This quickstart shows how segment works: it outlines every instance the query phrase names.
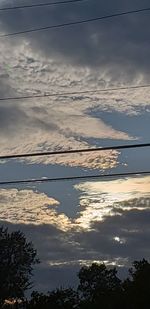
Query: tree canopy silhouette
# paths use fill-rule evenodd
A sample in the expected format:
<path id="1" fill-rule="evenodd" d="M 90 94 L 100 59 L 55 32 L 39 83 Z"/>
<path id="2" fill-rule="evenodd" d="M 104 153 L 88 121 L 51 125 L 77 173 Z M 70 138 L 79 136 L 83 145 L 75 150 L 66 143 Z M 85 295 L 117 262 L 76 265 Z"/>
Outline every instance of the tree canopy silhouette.
<path id="1" fill-rule="evenodd" d="M 72 309 L 77 308 L 79 299 L 78 298 L 78 293 L 72 289 L 70 288 L 66 289 L 60 288 L 61 289 L 57 289 L 51 292 L 48 292 L 45 296 L 43 293 L 33 292 L 31 296 L 32 296 L 31 300 L 28 305 L 27 308 L 30 309 L 50 309 L 48 308 L 57 309 Z"/>
<path id="2" fill-rule="evenodd" d="M 127 308 L 136 309 L 145 309 L 149 308 L 150 304 L 150 263 L 144 259 L 140 261 L 134 261 L 133 263 L 133 267 L 129 269 L 129 277 L 122 283 L 124 294 L 124 307 L 122 308 L 129 309 Z"/>
<path id="3" fill-rule="evenodd" d="M 129 269 L 129 274 L 127 279 L 121 280 L 118 277 L 117 269 L 114 267 L 107 267 L 104 263 L 100 264 L 94 263 L 89 266 L 82 266 L 78 274 L 79 282 L 77 289 L 67 288 L 58 288 L 45 294 L 38 292 L 32 292 L 30 300 L 25 300 L 24 296 L 24 292 L 31 287 L 31 280 L 33 265 L 40 261 L 36 258 L 37 253 L 31 242 L 27 242 L 25 236 L 20 231 L 9 233 L 7 229 L 1 227 L 0 230 L 0 308 L 10 308 L 9 302 L 4 301 L 16 300 L 15 301 L 11 308 L 16 309 L 20 308 L 23 309 L 121 309 L 148 309 L 150 306 L 150 263 L 144 259 L 140 261 L 134 261 L 132 268 Z"/>
<path id="4" fill-rule="evenodd" d="M 113 304 L 115 300 L 115 308 L 116 306 L 116 295 L 120 293 L 121 289 L 121 281 L 117 276 L 117 272 L 116 268 L 112 268 L 108 269 L 104 263 L 102 264 L 93 263 L 90 267 L 85 266 L 81 268 L 78 275 L 80 282 L 78 289 L 79 293 L 81 293 L 81 295 L 83 299 L 83 308 L 97 308 L 101 304 L 102 308 L 108 308 L 106 309 L 113 308 Z M 110 303 L 111 303 L 111 307 L 110 308 Z"/>
<path id="5" fill-rule="evenodd" d="M 33 248 L 33 244 L 31 242 L 27 242 L 24 234 L 19 231 L 14 231 L 16 232 L 9 233 L 7 228 L 0 227 L 0 301 L 1 305 L 6 299 L 15 299 L 20 298 L 20 299 L 24 297 L 24 292 L 31 287 L 31 282 L 30 280 L 32 275 L 33 265 L 40 262 L 36 257 L 37 251 Z"/>

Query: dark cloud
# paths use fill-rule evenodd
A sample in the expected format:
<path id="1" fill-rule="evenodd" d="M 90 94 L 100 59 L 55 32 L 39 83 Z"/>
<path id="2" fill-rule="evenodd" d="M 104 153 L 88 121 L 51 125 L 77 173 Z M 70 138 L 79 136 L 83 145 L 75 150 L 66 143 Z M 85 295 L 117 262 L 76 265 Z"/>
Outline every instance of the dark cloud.
<path id="1" fill-rule="evenodd" d="M 6 222 L 0 221 L 0 225 L 8 226 L 9 231 L 17 230 L 21 230 L 26 236 L 28 241 L 33 241 L 34 246 L 37 250 L 41 263 L 37 266 L 35 268 L 33 281 L 34 285 L 34 289 L 45 291 L 50 290 L 59 286 L 64 286 L 68 287 L 70 285 L 74 286 L 77 282 L 76 273 L 79 268 L 78 262 L 73 265 L 61 265 L 61 261 L 76 260 L 75 256 L 77 255 L 74 245 L 74 251 L 73 249 L 73 245 L 70 241 L 70 236 L 51 225 L 40 225 L 38 226 L 18 224 L 13 224 Z M 51 265 L 52 262 L 59 263 L 60 261 L 60 265 L 54 266 Z"/>
<path id="2" fill-rule="evenodd" d="M 14 104 L 5 104 L 7 105 L 0 104 L 0 135 L 3 136 L 20 134 L 21 130 L 25 134 L 26 134 L 25 129 L 29 127 L 31 128 L 45 130 L 43 131 L 59 130 L 58 126 L 54 123 L 51 121 L 48 122 L 44 120 L 38 118 L 38 113 L 33 114 L 35 115 L 30 116 L 30 112 L 27 108 L 28 113 L 26 112 L 24 108 L 21 108 Z"/>
<path id="3" fill-rule="evenodd" d="M 94 222 L 92 231 L 79 231 L 75 230 L 64 232 L 51 225 L 34 226 L 30 225 L 15 225 L 4 222 L 10 229 L 20 229 L 25 233 L 29 240 L 32 240 L 39 253 L 42 263 L 36 268 L 35 288 L 46 290 L 67 282 L 75 283 L 74 274 L 79 266 L 79 260 L 111 260 L 128 258 L 130 260 L 139 259 L 144 257 L 148 259 L 150 255 L 149 241 L 150 237 L 150 210 L 140 210 L 141 200 L 134 200 L 115 205 L 113 217 L 105 217 L 104 222 Z M 90 85 L 98 85 L 98 76 L 102 75 L 100 81 L 104 86 L 106 74 L 112 81 L 129 82 L 140 74 L 143 74 L 145 79 L 149 79 L 150 61 L 149 52 L 150 48 L 149 31 L 150 22 L 149 13 L 141 13 L 120 18 L 61 29 L 42 32 L 16 37 L 4 38 L 2 42 L 8 41 L 12 45 L 17 46 L 22 43 L 22 38 L 28 39 L 35 53 L 44 55 L 49 58 L 53 58 L 63 62 L 79 67 L 90 68 L 92 73 L 86 78 Z M 68 21 L 76 20 L 109 14 L 119 11 L 149 6 L 148 0 L 134 0 L 130 1 L 116 0 L 89 0 L 81 4 L 51 7 L 51 9 L 22 10 L 0 14 L 2 28 L 6 33 L 30 28 L 50 25 Z M 25 128 L 40 129 L 47 131 L 60 130 L 57 126 L 55 117 L 52 112 L 52 119 L 48 120 L 46 108 L 42 107 L 20 107 L 14 103 L 6 104 L 0 103 L 0 135 L 19 134 L 21 129 L 26 134 Z M 16 94 L 9 84 L 9 72 L 0 70 L 0 96 L 12 96 Z M 34 62 L 33 58 L 27 57 L 25 69 Z M 137 208 L 129 211 L 122 209 L 128 206 Z M 78 82 L 70 80 L 70 86 L 75 86 Z M 60 266 L 52 266 L 52 262 L 60 263 Z M 62 264 L 68 261 L 68 266 Z M 68 129 L 67 134 L 71 134 Z M 78 100 L 83 99 L 79 96 Z M 18 2 L 14 1 L 13 5 Z"/>
<path id="4" fill-rule="evenodd" d="M 123 258 L 128 258 L 131 262 L 135 259 L 147 258 L 148 260 L 150 257 L 150 249 L 149 245 L 150 233 L 150 228 L 149 224 L 150 216 L 150 210 L 146 209 L 148 201 L 148 199 L 150 204 L 150 199 L 144 198 L 141 204 L 141 199 L 134 200 L 129 200 L 129 202 L 125 201 L 125 205 L 131 207 L 131 210 L 127 211 L 128 210 L 123 211 L 123 201 L 121 204 L 122 210 L 119 211 L 118 215 L 110 216 L 105 218 L 104 222 L 97 222 L 93 223 L 92 227 L 92 231 L 85 232 L 81 237 L 83 243 L 86 247 L 86 251 L 91 250 L 97 254 L 98 252 L 103 254 L 105 257 L 114 258 L 122 257 Z M 139 210 L 139 208 L 144 206 L 144 200 L 145 200 L 145 210 Z M 78 239 L 79 243 L 81 241 Z M 80 238 L 80 235 L 77 236 Z"/>
<path id="5" fill-rule="evenodd" d="M 47 110 L 44 106 L 42 107 L 26 105 L 22 104 L 22 101 L 17 101 L 13 100 L 13 101 L 6 100 L 4 101 L 0 101 L 0 136 L 6 136 L 20 134 L 20 132 L 24 132 L 26 135 L 25 128 L 31 128 L 36 131 L 40 129 L 44 131 L 61 131 L 55 123 L 55 118 L 54 121 L 50 118 L 48 122 L 44 117 L 47 115 Z M 0 66 L 0 98 L 13 97 L 17 97 L 22 95 L 16 93 L 19 89 L 16 89 L 11 86 L 11 80 L 9 74 L 3 66 Z"/>
<path id="6" fill-rule="evenodd" d="M 35 118 L 32 119 L 32 122 L 33 126 L 38 127 L 36 128 L 40 128 L 45 131 L 54 131 L 52 130 L 57 131 L 61 131 L 57 125 L 58 124 L 52 123 L 54 122 L 50 120 L 49 122 L 39 119 L 35 117 Z"/>
<path id="7" fill-rule="evenodd" d="M 54 289 L 60 287 L 65 287 L 67 288 L 71 286 L 72 287 L 76 287 L 78 282 L 77 274 L 80 268 L 78 264 L 76 265 L 71 265 L 58 267 L 60 266 L 49 267 L 42 265 L 38 267 L 38 268 L 35 272 L 35 276 L 34 281 L 36 288 L 39 291 L 46 291 Z"/>
<path id="8" fill-rule="evenodd" d="M 0 97 L 2 98 L 8 96 L 12 96 L 16 94 L 16 93 L 12 88 L 9 83 L 9 74 L 3 70 L 2 70 L 0 66 Z"/>
<path id="9" fill-rule="evenodd" d="M 123 212 L 119 215 L 115 215 L 111 217 L 106 217 L 103 222 L 97 222 L 93 223 L 92 230 L 88 231 L 69 230 L 65 232 L 60 230 L 52 225 L 25 225 L 21 224 L 15 225 L 1 221 L 1 224 L 8 226 L 10 230 L 19 229 L 24 232 L 28 240 L 32 241 L 37 249 L 40 258 L 42 263 L 36 267 L 34 282 L 35 282 L 35 288 L 46 290 L 53 288 L 59 285 L 69 286 L 67 284 L 73 285 L 77 283 L 76 273 L 80 266 L 80 261 L 86 262 L 87 261 L 100 260 L 121 263 L 125 267 L 129 266 L 136 259 L 140 259 L 144 258 L 149 259 L 150 255 L 149 238 L 150 240 L 150 228 L 149 224 L 150 220 L 150 209 L 140 210 L 133 208 L 132 210 Z M 147 199 L 145 199 L 145 207 L 147 204 Z"/>
<path id="10" fill-rule="evenodd" d="M 26 122 L 26 115 L 21 109 L 16 106 L 6 106 L 2 105 L 4 106 L 0 106 L 0 135 L 11 134 L 12 134 L 16 133 L 16 129 L 18 132 L 18 128 L 21 128 L 23 122 Z"/>
<path id="11" fill-rule="evenodd" d="M 123 80 L 128 82 L 138 74 L 144 74 L 145 78 L 148 78 L 150 65 L 149 54 L 150 43 L 149 38 L 149 27 L 150 25 L 149 12 L 115 18 L 108 20 L 65 28 L 46 31 L 27 35 L 36 52 L 43 52 L 49 57 L 54 57 L 62 59 L 72 64 L 83 66 L 87 66 L 96 70 L 98 69 L 100 74 L 103 73 L 108 74 L 114 80 Z M 124 1 L 115 0 L 113 2 L 109 0 L 105 1 L 94 0 L 96 1 L 86 1 L 82 3 L 74 5 L 54 6 L 53 8 L 39 9 L 21 10 L 1 15 L 1 20 L 5 31 L 10 32 L 37 27 L 51 25 L 71 21 L 109 14 L 125 10 L 129 10 L 149 6 L 149 0 L 142 1 L 142 6 L 140 0 Z M 16 42 L 13 37 L 9 40 Z M 17 40 L 22 40 L 19 35 Z"/>

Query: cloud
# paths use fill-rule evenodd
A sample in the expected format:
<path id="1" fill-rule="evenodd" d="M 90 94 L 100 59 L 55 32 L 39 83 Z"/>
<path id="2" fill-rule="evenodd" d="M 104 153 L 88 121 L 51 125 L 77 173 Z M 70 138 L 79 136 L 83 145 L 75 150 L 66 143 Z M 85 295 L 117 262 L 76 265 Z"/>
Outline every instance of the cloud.
<path id="1" fill-rule="evenodd" d="M 128 133 L 115 129 L 103 120 L 95 117 L 89 109 L 95 107 L 95 102 L 92 101 L 92 97 L 82 98 L 77 98 L 64 96 L 59 98 L 56 94 L 56 97 L 41 99 L 14 101 L 6 101 L 0 104 L 2 118 L 1 127 L 1 154 L 16 152 L 17 153 L 42 151 L 52 150 L 88 148 L 95 146 L 91 139 L 103 139 L 130 140 L 134 139 Z M 59 64 L 53 59 L 48 61 L 39 55 L 36 55 L 31 49 L 28 43 L 24 43 L 19 46 L 17 50 L 12 45 L 12 52 L 10 58 L 9 45 L 2 45 L 1 65 L 4 70 L 9 58 L 8 78 L 6 79 L 10 88 L 9 96 L 18 96 L 22 94 L 40 94 L 48 92 L 50 86 L 55 94 L 68 85 L 70 87 L 75 78 L 81 78 L 80 73 L 84 77 L 84 71 L 78 72 L 71 67 Z M 75 166 L 104 169 L 113 167 L 117 165 L 118 151 L 110 151 L 106 153 L 95 153 L 90 156 L 86 154 L 75 156 L 66 156 L 50 158 L 29 158 L 28 162 L 41 163 L 48 163 Z M 7 93 L 6 89 L 2 86 L 2 96 L 6 97 Z M 96 98 L 96 106 L 99 99 L 100 98 Z M 9 141 L 9 148 L 7 145 Z"/>
<path id="2" fill-rule="evenodd" d="M 1 154 L 23 153 L 39 151 L 48 151 L 92 147 L 96 145 L 102 146 L 105 140 L 120 141 L 130 141 L 140 138 L 129 131 L 128 121 L 123 131 L 118 123 L 112 125 L 106 121 L 103 112 L 120 113 L 129 117 L 141 115 L 145 111 L 149 112 L 150 100 L 149 89 L 143 89 L 101 93 L 90 93 L 86 91 L 109 87 L 145 83 L 149 81 L 149 14 L 136 14 L 99 23 L 93 23 L 78 27 L 44 32 L 1 40 L 0 69 L 0 97 L 39 94 L 56 94 L 56 96 L 31 100 L 7 101 L 0 103 L 0 142 Z M 38 289 L 47 289 L 68 281 L 76 270 L 84 263 L 89 264 L 93 261 L 103 261 L 118 265 L 127 265 L 130 259 L 149 257 L 149 177 L 137 178 L 79 184 L 75 189 L 80 195 L 80 202 L 76 218 L 70 218 L 65 214 L 59 211 L 57 207 L 61 199 L 56 200 L 43 193 L 31 190 L 0 189 L 0 212 L 1 222 L 13 229 L 19 228 L 25 232 L 28 238 L 34 242 L 38 250 L 42 263 L 36 271 L 36 285 L 39 281 Z M 101 1 L 96 0 L 78 5 L 70 5 L 44 10 L 21 10 L 1 15 L 1 32 L 17 31 L 24 27 L 39 27 L 47 24 L 86 18 L 141 6 L 141 1 L 137 0 L 124 2 L 116 0 L 112 4 L 109 0 Z M 55 164 L 75 167 L 99 169 L 107 169 L 116 167 L 119 163 L 119 152 L 114 151 L 80 155 L 47 157 L 28 159 L 25 163 Z M 57 96 L 57 93 L 81 91 L 85 91 L 85 94 Z M 142 7 L 149 5 L 148 0 L 143 0 Z M 9 5 L 10 1 L 3 3 Z"/>
<path id="3" fill-rule="evenodd" d="M 117 37 L 124 28 L 125 19 L 122 18 L 118 29 L 118 19 L 114 19 L 113 22 L 96 23 L 81 27 L 80 34 L 76 27 L 69 30 L 39 33 L 34 36 L 29 36 L 1 40 L 0 71 L 0 96 L 14 96 L 35 94 L 51 94 L 84 90 L 86 95 L 55 96 L 50 98 L 15 101 L 6 101 L 0 104 L 1 114 L 3 118 L 1 122 L 1 154 L 6 154 L 41 151 L 48 151 L 81 148 L 90 148 L 96 145 L 101 146 L 103 140 L 127 141 L 136 140 L 140 136 L 135 136 L 128 130 L 128 123 L 124 131 L 118 128 L 117 123 L 112 126 L 105 119 L 102 112 L 119 112 L 130 116 L 140 114 L 144 110 L 149 110 L 150 95 L 148 89 L 100 93 L 86 93 L 86 89 L 91 90 L 109 86 L 116 83 L 117 68 L 122 72 L 123 80 L 119 76 L 119 86 L 131 80 L 130 71 L 126 79 L 124 73 L 129 66 L 131 72 L 135 72 L 129 59 L 131 54 L 126 55 L 129 65 L 117 56 L 116 48 L 118 48 L 117 42 L 114 49 L 113 35 L 110 42 L 112 50 L 102 41 L 107 39 L 106 33 L 115 35 L 113 31 L 117 31 Z M 29 159 L 24 162 L 29 163 L 57 164 L 83 168 L 106 169 L 116 167 L 119 162 L 119 154 L 116 150 L 108 152 L 79 155 L 39 158 Z M 49 9 L 42 11 L 37 9 L 33 14 L 33 10 L 22 10 L 2 15 L 2 27 L 9 31 L 9 26 L 13 32 L 14 27 L 18 28 L 18 22 L 29 21 L 29 25 L 40 21 L 44 15 L 44 24 L 49 16 Z M 72 14 L 72 5 L 67 5 L 61 9 L 53 8 L 52 22 L 62 18 L 63 11 L 64 19 L 79 17 L 84 13 L 85 2 L 83 6 L 76 5 Z M 95 1 L 95 6 L 102 14 L 105 7 L 107 10 L 107 3 Z M 140 71 L 133 80 L 137 84 L 141 83 L 146 76 Z M 127 17 L 128 22 L 137 24 L 140 14 L 135 16 Z M 94 5 L 86 3 L 87 7 L 86 15 L 94 13 Z M 118 9 L 118 5 L 124 9 L 126 5 L 115 1 L 113 9 Z M 70 44 L 72 30 L 75 35 L 74 40 L 75 46 Z M 139 31 L 139 42 L 136 35 L 138 49 L 141 36 Z M 117 41 L 121 47 L 122 35 Z M 82 53 L 86 55 L 84 61 Z M 126 32 L 130 31 L 127 26 Z M 120 51 L 124 50 L 123 46 Z"/>
<path id="4" fill-rule="evenodd" d="M 26 189 L 27 190 L 9 189 L 11 190 L 4 189 L 0 189 L 0 216 L 1 220 L 2 220 L 16 224 L 18 223 L 23 224 L 32 224 L 36 225 L 45 224 L 50 224 L 56 226 L 60 229 L 64 230 L 68 229 L 71 224 L 70 219 L 64 215 L 66 214 L 58 214 L 56 208 L 59 204 L 59 202 L 53 198 L 49 197 L 45 194 Z"/>
<path id="5" fill-rule="evenodd" d="M 60 229 L 58 225 L 54 225 L 53 223 L 36 225 L 30 224 L 13 224 L 6 221 L 1 221 L 1 223 L 9 227 L 9 230 L 17 230 L 19 229 L 24 232 L 28 240 L 32 241 L 37 249 L 39 258 L 41 259 L 41 265 L 35 268 L 34 288 L 43 291 L 57 287 L 61 285 L 66 286 L 71 285 L 71 286 L 77 283 L 75 277 L 78 270 L 82 265 L 89 265 L 94 261 L 98 263 L 104 262 L 108 265 L 115 265 L 122 268 L 131 266 L 131 262 L 136 259 L 141 259 L 144 257 L 149 260 L 149 253 L 150 255 L 149 244 L 150 230 L 149 228 L 150 210 L 145 208 L 145 210 L 139 210 L 134 208 L 132 209 L 123 211 L 121 215 L 106 216 L 104 221 L 100 222 L 93 222 L 93 228 L 90 230 L 80 230 L 76 229 L 66 230 Z M 138 203 L 140 208 L 140 198 Z M 58 222 L 60 222 L 58 216 Z"/>
<path id="6" fill-rule="evenodd" d="M 149 254 L 150 252 L 148 242 L 150 232 L 148 222 L 150 214 L 150 210 L 146 208 L 141 211 L 140 208 L 140 199 L 138 204 L 139 204 L 139 209 L 134 209 L 134 200 L 133 203 L 133 208 L 129 211 L 123 211 L 122 215 L 118 215 L 111 217 L 107 216 L 102 224 L 99 222 L 95 222 L 93 225 L 93 231 L 86 233 L 84 238 L 83 236 L 83 243 L 80 244 L 83 245 L 84 241 L 87 246 L 86 250 L 90 250 L 96 253 L 101 249 L 105 257 L 106 255 L 111 256 L 111 258 L 117 258 L 118 256 L 129 261 L 133 261 L 135 259 L 141 259 L 144 257 L 149 260 Z M 147 204 L 147 200 L 145 200 L 145 204 Z M 149 203 L 150 206 L 150 200 Z"/>
<path id="7" fill-rule="evenodd" d="M 3 189 L 0 190 L 0 213 L 1 223 L 13 230 L 22 230 L 28 239 L 33 242 L 38 251 L 39 257 L 43 263 L 36 268 L 35 275 L 35 288 L 46 291 L 59 285 L 59 277 L 61 285 L 68 285 L 68 279 L 71 285 L 76 283 L 75 274 L 81 265 L 85 264 L 90 265 L 93 261 L 100 262 L 105 261 L 106 264 L 117 265 L 121 267 L 128 267 L 133 259 L 149 258 L 149 241 L 150 233 L 149 224 L 150 214 L 149 177 L 138 177 L 131 179 L 124 179 L 111 181 L 106 183 L 105 181 L 92 183 L 90 182 L 74 187 L 78 190 L 81 190 L 80 207 L 77 211 L 75 218 L 70 218 L 57 207 L 61 202 L 40 192 L 31 190 Z"/>
<path id="8" fill-rule="evenodd" d="M 65 28 L 49 30 L 32 34 L 27 34 L 25 37 L 31 42 L 31 46 L 37 51 L 37 49 L 48 56 L 51 55 L 56 58 L 61 58 L 61 60 L 78 66 L 91 67 L 95 70 L 99 69 L 103 76 L 115 81 L 128 81 L 140 77 L 148 79 L 149 66 L 150 64 L 148 55 L 149 45 L 149 12 L 145 13 L 133 14 L 127 16 L 115 18 L 108 20 Z M 126 1 L 127 2 L 115 0 L 113 4 L 108 0 L 99 2 L 98 0 L 93 2 L 59 6 L 55 6 L 50 8 L 31 10 L 21 10 L 1 15 L 2 31 L 7 33 L 20 30 L 46 26 L 60 23 L 73 21 L 105 15 L 118 12 L 141 8 L 141 4 L 140 0 Z M 147 7 L 149 4 L 148 0 L 142 1 L 142 7 Z M 15 42 L 22 40 L 20 35 Z"/>
<path id="9" fill-rule="evenodd" d="M 145 210 L 150 208 L 149 199 L 150 177 L 149 176 L 145 177 L 137 177 L 127 178 L 115 180 L 95 182 L 89 182 L 81 183 L 74 187 L 80 192 L 80 208 L 76 222 L 80 226 L 84 228 L 90 229 L 93 227 L 93 223 L 105 220 L 105 217 L 109 216 L 113 216 L 118 213 L 120 214 L 121 212 L 133 209 Z"/>
<path id="10" fill-rule="evenodd" d="M 8 106 L 10 107 L 1 104 L 0 107 L 0 134 L 3 138 L 3 136 L 9 137 L 7 136 L 12 136 L 12 134 L 18 134 L 20 130 L 23 130 L 22 125 L 23 122 L 27 127 L 28 123 L 28 119 L 24 111 L 19 108 L 20 107 L 14 106 Z"/>

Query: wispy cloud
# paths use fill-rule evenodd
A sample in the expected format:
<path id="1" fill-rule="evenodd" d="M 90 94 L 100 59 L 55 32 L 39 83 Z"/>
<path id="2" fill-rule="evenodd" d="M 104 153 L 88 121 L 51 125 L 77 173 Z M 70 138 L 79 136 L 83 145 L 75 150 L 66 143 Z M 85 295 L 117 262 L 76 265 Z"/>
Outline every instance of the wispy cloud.
<path id="1" fill-rule="evenodd" d="M 61 205 L 59 211 L 57 207 L 58 201 L 43 194 L 29 190 L 23 190 L 19 191 L 15 189 L 3 190 L 0 191 L 1 224 L 9 225 L 10 230 L 19 229 L 23 231 L 29 240 L 32 240 L 37 250 L 42 263 L 36 271 L 35 281 L 35 288 L 46 290 L 55 287 L 55 280 L 57 281 L 56 287 L 60 284 L 67 284 L 67 279 L 72 285 L 72 281 L 79 267 L 84 264 L 90 265 L 94 261 L 98 262 L 105 261 L 107 265 L 128 266 L 134 259 L 149 258 L 149 243 L 150 231 L 149 227 L 150 213 L 150 206 L 149 189 L 150 179 L 147 177 L 137 177 L 137 179 L 133 179 L 133 186 L 129 178 L 120 180 L 120 184 L 115 181 L 95 183 L 95 190 L 93 185 L 93 190 L 89 182 L 84 189 L 82 184 L 81 202 L 83 201 L 82 196 L 84 197 L 86 192 L 87 203 L 81 203 L 78 215 L 76 219 L 68 218 L 64 213 L 60 213 Z M 53 277 L 55 271 L 55 278 Z"/>
<path id="2" fill-rule="evenodd" d="M 132 140 L 132 136 L 126 132 L 120 131 L 114 128 L 102 119 L 97 117 L 92 114 L 92 109 L 99 107 L 102 111 L 106 109 L 107 102 L 109 107 L 110 105 L 107 95 L 105 99 L 99 95 L 93 98 L 89 95 L 76 98 L 66 96 L 41 99 L 36 99 L 27 101 L 7 102 L 1 102 L 0 107 L 2 117 L 1 128 L 1 153 L 13 153 L 32 152 L 46 150 L 70 149 L 75 148 L 88 148 L 95 144 L 88 141 L 93 139 Z M 7 96 L 7 87 L 10 96 L 14 94 L 17 95 L 35 93 L 35 94 L 44 93 L 56 93 L 70 89 L 74 90 L 82 88 L 86 89 L 93 86 L 89 79 L 90 71 L 83 69 L 79 69 L 63 64 L 59 61 L 52 59 L 48 59 L 32 51 L 28 43 L 23 43 L 17 49 L 12 46 L 12 52 L 10 57 L 9 45 L 2 44 L 1 65 L 6 74 L 1 76 L 2 83 L 1 92 L 1 96 Z M 50 158 L 37 158 L 31 161 L 37 163 L 47 163 L 94 168 L 100 168 L 104 169 L 116 166 L 118 155 L 118 151 L 111 151 L 106 153 L 96 153 L 89 157 L 87 154 L 76 156 L 70 156 Z M 9 68 L 6 69 L 6 65 L 9 60 Z"/>
<path id="3" fill-rule="evenodd" d="M 150 197 L 149 193 L 150 187 L 150 177 L 129 178 L 123 179 L 110 181 L 98 182 L 88 182 L 79 184 L 74 187 L 81 192 L 80 197 L 80 207 L 79 216 L 76 222 L 84 228 L 91 229 L 93 224 L 93 222 L 97 222 L 105 220 L 105 217 L 113 216 L 116 214 L 120 214 L 124 211 L 129 211 L 133 209 L 143 210 L 150 209 Z"/>
<path id="4" fill-rule="evenodd" d="M 2 220 L 14 223 L 31 224 L 41 225 L 44 224 L 49 224 L 63 231 L 68 231 L 90 230 L 95 222 L 103 222 L 108 217 L 112 217 L 118 215 L 122 215 L 124 211 L 129 211 L 133 209 L 143 210 L 150 209 L 149 189 L 150 187 L 150 176 L 145 177 L 123 178 L 125 179 L 96 182 L 87 182 L 78 184 L 74 187 L 80 194 L 80 204 L 75 218 L 69 218 L 65 213 L 60 212 L 61 208 L 58 211 L 57 207 L 61 202 L 61 196 L 59 201 L 43 193 L 27 189 L 20 190 L 18 189 L 0 189 L 0 216 Z"/>
<path id="5" fill-rule="evenodd" d="M 5 221 L 10 222 L 14 224 L 20 223 L 21 224 L 31 224 L 35 225 L 50 224 L 57 227 L 62 230 L 67 230 L 70 224 L 69 218 L 64 215 L 66 214 L 58 214 L 57 209 L 59 202 L 53 198 L 47 196 L 46 194 L 32 191 L 27 189 L 25 190 L 9 189 L 11 190 L 4 189 L 0 189 L 0 218 Z"/>

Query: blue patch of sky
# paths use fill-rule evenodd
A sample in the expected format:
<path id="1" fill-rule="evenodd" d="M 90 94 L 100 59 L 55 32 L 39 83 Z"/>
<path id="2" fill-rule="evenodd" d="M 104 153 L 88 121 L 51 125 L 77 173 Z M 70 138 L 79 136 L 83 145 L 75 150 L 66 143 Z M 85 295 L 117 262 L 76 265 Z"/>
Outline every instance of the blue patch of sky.
<path id="1" fill-rule="evenodd" d="M 149 141 L 150 121 L 150 113 L 146 111 L 145 112 L 146 108 L 139 110 L 141 109 L 135 110 L 140 113 L 137 115 L 127 115 L 123 113 L 117 112 L 102 112 L 98 110 L 92 110 L 92 115 L 97 118 L 102 120 L 108 124 L 113 127 L 113 129 L 119 130 L 124 132 L 128 134 L 133 137 L 138 138 L 138 142 L 147 142 Z M 92 139 L 94 143 L 101 145 L 101 146 L 106 145 L 112 145 L 116 144 L 116 140 L 108 139 Z M 124 145 L 125 144 L 133 143 L 133 141 L 123 141 Z"/>
<path id="2" fill-rule="evenodd" d="M 65 166 L 53 165 L 33 164 L 28 165 L 22 162 L 10 161 L 5 164 L 0 165 L 0 181 L 6 181 L 31 178 L 38 178 L 47 177 L 51 178 L 75 176 L 86 174 L 85 170 L 79 168 L 63 167 Z M 12 188 L 16 187 L 21 190 L 24 189 L 31 189 L 34 191 L 38 190 L 38 192 L 45 193 L 50 197 L 54 198 L 60 202 L 60 205 L 57 207 L 58 213 L 64 212 L 67 216 L 72 217 L 76 217 L 77 210 L 79 202 L 78 197 L 78 192 L 74 188 L 74 184 L 78 183 L 78 181 L 60 181 L 62 182 L 41 183 L 39 184 L 21 185 L 1 186 L 4 188 Z"/>
<path id="3" fill-rule="evenodd" d="M 100 170 L 84 169 L 77 167 L 71 167 L 56 165 L 32 164 L 28 164 L 14 160 L 12 160 L 0 165 L 0 181 L 5 181 L 29 178 L 36 178 L 47 177 L 51 178 L 58 177 L 65 177 L 92 174 L 100 173 Z M 118 144 L 129 144 L 135 142 L 149 142 L 149 113 L 145 113 L 135 116 L 128 116 L 118 112 L 101 112 L 96 110 L 92 112 L 93 116 L 101 119 L 116 129 L 126 132 L 131 136 L 140 137 L 140 139 L 136 141 L 122 141 L 107 139 L 85 139 L 91 144 L 98 146 L 104 146 L 108 145 L 112 146 Z M 21 189 L 28 188 L 42 192 L 60 201 L 60 205 L 57 209 L 59 213 L 64 212 L 68 216 L 74 218 L 77 214 L 79 203 L 79 193 L 74 188 L 74 184 L 79 183 L 79 181 L 70 181 L 72 182 L 45 183 L 33 185 L 18 185 L 17 188 Z M 130 149 L 121 151 L 118 159 L 119 163 L 117 167 L 107 170 L 106 173 L 123 172 L 142 170 L 150 170 L 150 164 L 149 160 L 150 156 L 150 148 L 142 148 L 140 149 Z M 14 188 L 14 186 L 10 186 L 10 187 Z"/>
<path id="4" fill-rule="evenodd" d="M 97 118 L 102 120 L 106 123 L 113 127 L 114 129 L 125 132 L 130 136 L 135 137 L 135 140 L 127 141 L 123 140 L 107 139 L 97 139 L 91 138 L 86 140 L 91 144 L 98 146 L 96 147 L 105 146 L 112 146 L 121 144 L 144 143 L 149 143 L 150 141 L 149 130 L 150 132 L 150 113 L 145 111 L 146 109 L 142 109 L 137 111 L 141 114 L 129 116 L 119 112 L 103 112 L 96 110 L 92 110 L 92 115 Z M 150 156 L 150 147 L 146 148 L 135 149 L 121 150 L 118 160 L 119 162 L 118 166 L 111 170 L 111 172 L 124 172 L 142 170 L 150 170 L 150 164 L 149 160 Z"/>

